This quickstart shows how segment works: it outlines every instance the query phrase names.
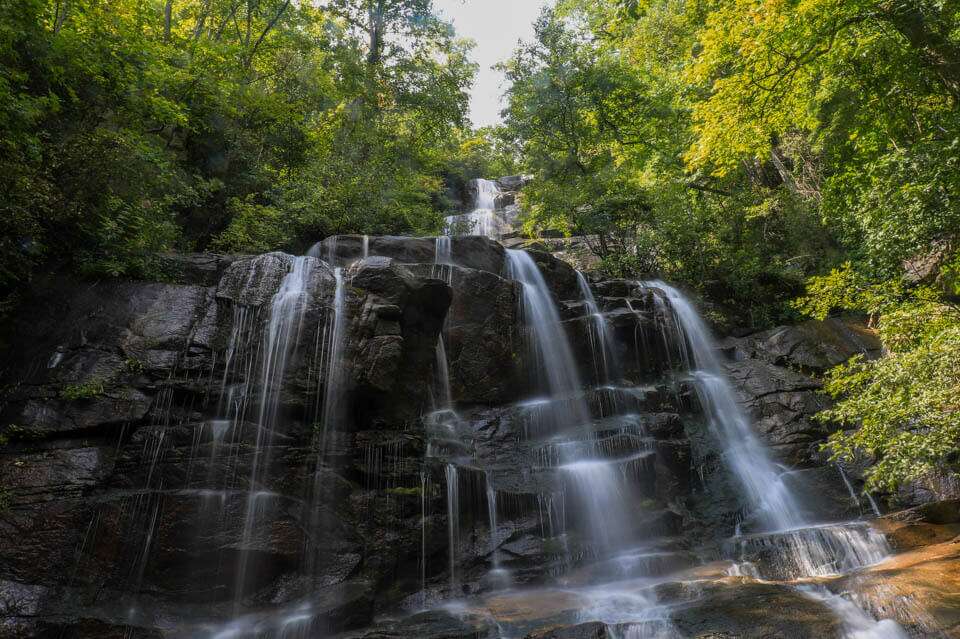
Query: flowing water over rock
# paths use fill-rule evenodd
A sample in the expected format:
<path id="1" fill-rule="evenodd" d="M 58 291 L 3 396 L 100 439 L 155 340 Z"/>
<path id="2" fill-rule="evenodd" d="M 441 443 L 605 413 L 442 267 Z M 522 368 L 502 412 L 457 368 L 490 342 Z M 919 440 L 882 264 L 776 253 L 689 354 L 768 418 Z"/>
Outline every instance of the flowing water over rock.
<path id="1" fill-rule="evenodd" d="M 473 235 L 498 239 L 512 230 L 512 224 L 518 212 L 515 205 L 504 206 L 501 201 L 505 195 L 496 181 L 480 179 L 470 181 L 469 189 L 472 194 L 472 210 L 466 213 L 445 217 L 445 230 L 448 235 L 460 236 Z"/>
<path id="2" fill-rule="evenodd" d="M 327 239 L 301 258 L 280 254 L 224 259 L 184 284 L 120 284 L 72 294 L 67 311 L 79 324 L 78 334 L 32 332 L 38 365 L 4 408 L 19 423 L 30 424 L 41 446 L 23 443 L 17 455 L 41 471 L 18 475 L 18 465 L 1 470 L 15 491 L 11 519 L 0 518 L 10 549 L 1 554 L 0 594 L 4 594 L 10 636 L 276 638 L 491 637 L 516 638 L 834 637 L 896 639 L 906 636 L 894 620 L 878 621 L 841 593 L 891 552 L 883 536 L 860 516 L 853 480 L 827 466 L 838 499 L 824 506 L 806 482 L 812 469 L 789 469 L 779 463 L 745 412 L 715 343 L 689 299 L 663 282 L 593 281 L 547 254 L 510 250 L 481 237 L 401 238 L 347 236 Z M 59 398 L 56 387 L 91 379 L 105 380 L 106 394 L 75 401 Z"/>

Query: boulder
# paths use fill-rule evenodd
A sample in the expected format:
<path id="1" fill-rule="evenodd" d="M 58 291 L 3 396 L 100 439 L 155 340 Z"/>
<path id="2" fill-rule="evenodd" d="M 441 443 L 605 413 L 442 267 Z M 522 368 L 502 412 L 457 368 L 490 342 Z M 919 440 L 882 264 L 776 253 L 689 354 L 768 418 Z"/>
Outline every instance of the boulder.
<path id="1" fill-rule="evenodd" d="M 714 582 L 698 589 L 695 583 L 690 586 L 696 593 L 683 593 L 687 586 L 676 587 L 668 586 L 669 594 L 692 599 L 672 611 L 671 621 L 682 636 L 707 638 L 734 637 L 741 639 L 766 639 L 774 637 L 782 639 L 808 639 L 812 637 L 842 637 L 840 622 L 824 604 L 788 585 L 731 580 L 727 582 Z"/>
<path id="2" fill-rule="evenodd" d="M 499 188 L 503 191 L 517 191 L 523 188 L 527 184 L 532 181 L 533 177 L 529 175 L 513 175 L 509 176 L 505 176 L 497 179 L 496 182 Z"/>
<path id="3" fill-rule="evenodd" d="M 792 465 L 807 465 L 819 461 L 819 446 L 833 430 L 829 425 L 813 420 L 812 416 L 828 406 L 828 399 L 820 393 L 821 382 L 763 360 L 747 359 L 727 364 L 727 369 L 731 380 L 748 414 L 752 417 L 755 430 L 772 449 L 776 457 Z"/>
<path id="4" fill-rule="evenodd" d="M 836 318 L 830 318 L 824 321 L 812 320 L 791 326 L 783 326 L 738 339 L 730 338 L 721 343 L 723 347 L 731 351 L 735 359 L 752 358 L 759 359 L 778 366 L 818 375 L 858 354 L 870 359 L 878 357 L 881 353 L 882 347 L 875 332 L 856 321 Z"/>
<path id="5" fill-rule="evenodd" d="M 317 245 L 315 253 L 321 258 L 334 265 L 345 265 L 364 258 L 364 246 L 366 246 L 368 257 L 387 257 L 404 264 L 434 264 L 437 258 L 437 238 L 415 238 L 386 236 L 368 237 L 365 243 L 363 236 L 332 236 L 325 239 Z M 498 275 L 502 274 L 504 267 L 504 249 L 500 244 L 484 237 L 477 236 L 449 237 L 451 258 L 454 264 L 468 268 L 482 270 Z"/>

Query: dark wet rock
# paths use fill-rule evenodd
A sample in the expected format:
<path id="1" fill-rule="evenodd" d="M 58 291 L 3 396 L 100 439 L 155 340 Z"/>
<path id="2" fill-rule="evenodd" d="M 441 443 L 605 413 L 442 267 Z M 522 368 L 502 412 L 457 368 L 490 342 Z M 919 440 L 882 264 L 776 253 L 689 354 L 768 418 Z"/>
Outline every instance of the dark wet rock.
<path id="1" fill-rule="evenodd" d="M 273 295 L 279 288 L 282 280 L 292 267 L 293 257 L 283 253 L 269 253 L 236 261 L 227 268 L 217 287 L 217 297 L 238 304 L 255 307 L 261 307 L 269 303 Z"/>
<path id="2" fill-rule="evenodd" d="M 957 474 L 946 471 L 933 471 L 923 479 L 903 484 L 891 498 L 891 503 L 901 507 L 909 508 L 920 505 L 950 500 L 960 499 L 960 478 Z"/>
<path id="3" fill-rule="evenodd" d="M 416 277 L 410 269 L 388 258 L 371 257 L 352 266 L 349 273 L 351 288 L 364 291 L 366 295 L 358 317 L 354 318 L 353 344 L 351 348 L 353 376 L 361 408 L 359 418 L 362 422 L 393 421 L 413 419 L 423 412 L 431 395 L 428 381 L 434 368 L 437 342 L 451 299 L 450 288 L 440 280 Z"/>
<path id="4" fill-rule="evenodd" d="M 614 639 L 617 635 L 610 632 L 606 624 L 599 622 L 591 622 L 572 626 L 567 626 L 537 631 L 526 635 L 525 639 Z"/>
<path id="5" fill-rule="evenodd" d="M 0 466 L 0 485 L 4 488 L 8 506 L 14 506 L 79 496 L 84 490 L 105 480 L 113 470 L 114 447 L 85 447 L 81 448 L 63 448 L 31 453 L 9 454 L 0 456 L 4 461 Z"/>
<path id="6" fill-rule="evenodd" d="M 787 585 L 740 582 L 732 580 L 727 583 L 715 583 L 698 592 L 686 594 L 682 592 L 670 593 L 683 597 L 692 595 L 694 599 L 671 612 L 671 619 L 674 625 L 684 636 L 710 638 L 766 639 L 774 637 L 785 639 L 808 639 L 812 637 L 840 637 L 840 623 L 824 604 Z"/>
<path id="7" fill-rule="evenodd" d="M 370 630 L 357 634 L 351 634 L 341 639 L 409 639 L 415 637 L 419 639 L 487 639 L 494 629 L 485 618 L 475 615 L 457 615 L 443 611 L 428 611 L 395 621 L 387 621 L 379 624 Z"/>
<path id="8" fill-rule="evenodd" d="M 38 631 L 37 617 L 41 611 L 41 605 L 48 595 L 48 589 L 42 586 L 19 583 L 14 581 L 0 580 L 0 635 L 16 639 L 36 636 Z"/>
<path id="9" fill-rule="evenodd" d="M 821 382 L 762 360 L 749 359 L 727 364 L 727 370 L 745 408 L 754 421 L 754 428 L 772 449 L 777 457 L 793 465 L 808 465 L 818 459 L 819 446 L 834 428 L 829 425 L 814 420 L 813 415 L 828 407 L 828 399 L 820 393 Z"/>
<path id="10" fill-rule="evenodd" d="M 512 192 L 505 192 L 498 194 L 495 200 L 495 205 L 496 209 L 503 209 L 509 206 L 516 204 L 516 193 Z"/>
<path id="11" fill-rule="evenodd" d="M 161 631 L 153 629 L 124 624 L 120 622 L 112 623 L 93 618 L 81 618 L 69 621 L 50 621 L 44 620 L 38 624 L 38 630 L 35 636 L 41 639 L 86 639 L 92 637 L 104 639 L 164 639 L 165 635 Z"/>
<path id="12" fill-rule="evenodd" d="M 876 333 L 859 322 L 834 318 L 822 321 L 814 320 L 791 326 L 783 326 L 738 339 L 732 338 L 721 343 L 722 347 L 729 349 L 736 358 L 752 358 L 761 359 L 775 365 L 816 374 L 820 374 L 833 367 L 846 361 L 855 355 L 862 355 L 869 359 L 879 357 L 882 348 Z"/>
<path id="13" fill-rule="evenodd" d="M 496 180 L 498 186 L 501 190 L 508 191 L 518 191 L 532 180 L 532 177 L 527 175 L 512 175 L 502 177 Z"/>
<path id="14" fill-rule="evenodd" d="M 581 296 L 575 270 L 568 264 L 558 259 L 549 253 L 529 249 L 528 252 L 541 271 L 556 300 L 579 300 Z"/>
<path id="15" fill-rule="evenodd" d="M 504 249 L 500 244 L 484 237 L 475 236 L 451 237 L 451 258 L 454 264 L 467 268 L 481 270 L 500 275 L 504 267 Z M 417 238 L 382 236 L 368 238 L 366 246 L 369 256 L 374 256 L 390 258 L 404 264 L 433 264 L 436 260 L 436 238 Z M 323 240 L 318 247 L 318 256 L 334 265 L 345 265 L 363 258 L 364 242 L 363 236 L 332 236 Z"/>
<path id="16" fill-rule="evenodd" d="M 838 466 L 833 463 L 821 466 L 793 470 L 784 477 L 785 483 L 794 490 L 800 501 L 808 521 L 828 522 L 845 521 L 873 515 L 872 506 L 869 500 L 861 491 L 861 483 L 854 478 L 847 476 L 851 487 L 847 486 Z"/>
<path id="17" fill-rule="evenodd" d="M 460 267 L 438 267 L 434 265 L 421 264 L 410 266 L 418 275 L 440 277 L 451 282 L 452 299 L 444 327 L 445 348 L 448 362 L 452 396 L 456 403 L 471 404 L 490 404 L 506 402 L 518 398 L 523 389 L 521 377 L 521 360 L 524 347 L 520 333 L 519 284 L 483 270 Z"/>
<path id="18" fill-rule="evenodd" d="M 454 300 L 446 323 L 447 357 L 450 364 L 451 390 L 456 401 L 467 403 L 494 403 L 507 401 L 518 396 L 521 345 L 517 329 L 519 291 L 515 283 L 483 272 L 457 269 L 453 275 Z"/>

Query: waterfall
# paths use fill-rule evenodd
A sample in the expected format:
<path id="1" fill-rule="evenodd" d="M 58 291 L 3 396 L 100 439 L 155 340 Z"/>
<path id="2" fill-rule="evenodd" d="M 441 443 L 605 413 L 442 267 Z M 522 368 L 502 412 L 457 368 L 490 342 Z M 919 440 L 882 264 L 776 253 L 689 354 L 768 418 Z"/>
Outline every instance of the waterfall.
<path id="1" fill-rule="evenodd" d="M 595 551 L 599 554 L 608 554 L 615 551 L 625 550 L 624 544 L 629 540 L 629 524 L 628 517 L 630 502 L 623 487 L 622 477 L 613 460 L 580 459 L 560 466 L 559 468 L 566 478 L 567 491 L 572 497 L 582 518 L 586 533 L 595 546 Z"/>
<path id="2" fill-rule="evenodd" d="M 437 410 L 451 410 L 453 405 L 448 363 L 442 334 L 437 341 L 435 359 L 435 363 L 436 397 L 434 401 L 434 408 Z"/>
<path id="3" fill-rule="evenodd" d="M 261 395 L 247 500 L 240 546 L 235 592 L 235 604 L 239 607 L 244 591 L 249 563 L 250 548 L 258 521 L 264 513 L 263 492 L 259 488 L 261 476 L 269 462 L 269 457 L 275 431 L 277 427 L 284 373 L 299 340 L 309 287 L 316 262 L 312 257 L 296 257 L 271 302 L 269 319 L 263 337 L 260 380 Z"/>
<path id="4" fill-rule="evenodd" d="M 335 286 L 333 300 L 332 313 L 328 313 L 322 346 L 320 366 L 323 370 L 323 401 L 318 430 L 314 432 L 313 440 L 315 453 L 312 487 L 307 505 L 309 509 L 307 519 L 310 523 L 310 531 L 316 531 L 320 526 L 321 501 L 326 473 L 326 452 L 332 430 L 339 426 L 344 416 L 343 403 L 345 398 L 347 377 L 345 354 L 347 342 L 347 322 L 346 285 L 342 268 L 338 267 L 334 269 Z M 316 543 L 310 538 L 304 555 L 304 570 L 309 575 L 314 575 L 317 558 Z"/>
<path id="5" fill-rule="evenodd" d="M 509 275 L 522 285 L 523 318 L 530 337 L 533 364 L 538 374 L 537 392 L 546 394 L 545 398 L 531 403 L 537 426 L 532 435 L 546 437 L 535 450 L 541 466 L 555 469 L 563 485 L 562 502 L 571 522 L 575 523 L 584 544 L 578 555 L 605 556 L 625 552 L 632 540 L 631 502 L 634 496 L 628 481 L 628 468 L 637 458 L 634 451 L 626 456 L 611 454 L 608 441 L 595 433 L 572 351 L 551 291 L 537 265 L 527 252 L 507 249 Z M 592 318 L 600 314 L 588 286 L 581 290 Z M 617 426 L 623 433 L 636 428 L 625 420 Z"/>
<path id="6" fill-rule="evenodd" d="M 346 343 L 347 312 L 346 307 L 346 289 L 343 268 L 334 268 L 335 290 L 333 305 L 333 326 L 330 334 L 326 367 L 323 407 L 321 422 L 321 438 L 320 455 L 322 460 L 331 427 L 342 417 L 342 406 L 346 376 L 344 354 Z"/>
<path id="7" fill-rule="evenodd" d="M 434 402 L 434 409 L 439 410 L 450 409 L 453 405 L 449 374 L 449 368 L 446 353 L 445 341 L 446 337 L 446 322 L 443 329 L 438 337 L 436 349 L 434 374 L 437 388 L 437 396 Z M 447 284 L 451 286 L 453 273 L 452 242 L 450 236 L 440 236 L 435 238 L 435 256 L 433 273 L 434 277 L 444 280 Z"/>
<path id="8" fill-rule="evenodd" d="M 444 279 L 449 285 L 449 266 L 453 264 L 452 251 L 452 240 L 450 236 L 439 236 L 435 238 L 435 259 L 434 261 L 438 268 L 434 271 L 440 279 Z"/>
<path id="9" fill-rule="evenodd" d="M 548 285 L 532 257 L 526 251 L 507 249 L 509 276 L 522 285 L 522 309 L 525 322 L 531 337 L 532 359 L 538 378 L 538 390 L 549 395 L 551 412 L 550 419 L 554 428 L 565 426 L 581 425 L 590 421 L 585 403 L 580 395 L 582 388 L 573 354 Z"/>
<path id="10" fill-rule="evenodd" d="M 476 189 L 473 211 L 463 214 L 445 217 L 445 227 L 447 235 L 477 235 L 497 239 L 500 235 L 499 225 L 496 216 L 496 199 L 500 192 L 496 182 L 483 179 L 478 179 L 471 181 Z"/>
<path id="11" fill-rule="evenodd" d="M 895 621 L 888 619 L 878 621 L 866 613 L 853 602 L 820 586 L 801 586 L 797 589 L 810 598 L 826 605 L 836 616 L 842 624 L 842 639 L 909 639 L 907 632 Z"/>
<path id="12" fill-rule="evenodd" d="M 498 528 L 497 517 L 497 502 L 496 491 L 491 481 L 491 475 L 488 470 L 485 474 L 485 487 L 487 502 L 488 525 L 489 529 L 491 561 L 495 569 L 499 569 L 499 559 L 497 550 L 498 546 L 497 537 Z"/>
<path id="13" fill-rule="evenodd" d="M 592 291 L 583 273 L 579 269 L 576 273 L 581 296 L 590 317 L 590 344 L 595 375 L 598 382 L 602 384 L 609 384 L 619 376 L 619 368 L 611 330 L 599 308 Z"/>
<path id="14" fill-rule="evenodd" d="M 428 492 L 429 484 L 427 474 L 425 470 L 421 470 L 420 475 L 420 501 L 421 517 L 420 562 L 419 566 L 420 570 L 420 586 L 423 599 L 422 603 L 425 603 L 427 591 L 426 587 L 427 581 L 427 533 L 428 511 Z"/>
<path id="15" fill-rule="evenodd" d="M 697 392 L 724 449 L 724 457 L 742 486 L 751 505 L 768 529 L 789 529 L 803 525 L 799 505 L 765 448 L 753 431 L 750 421 L 737 403 L 734 392 L 715 353 L 716 347 L 705 324 L 689 300 L 676 289 L 659 280 L 642 284 L 662 290 L 671 304 L 665 309 L 666 317 L 674 317 L 680 329 L 679 334 L 691 350 L 687 355 L 695 377 Z"/>
<path id="16" fill-rule="evenodd" d="M 549 256 L 502 248 L 481 238 L 382 239 L 356 236 L 317 244 L 308 257 L 239 258 L 206 300 L 182 347 L 200 362 L 176 369 L 168 387 L 149 369 L 153 421 L 119 436 L 116 483 L 94 493 L 97 511 L 80 543 L 66 589 L 72 611 L 86 604 L 71 591 L 107 587 L 90 613 L 127 631 L 213 639 L 299 639 L 341 636 L 541 636 L 581 632 L 625 639 L 678 639 L 693 628 L 725 636 L 752 620 L 807 624 L 848 639 L 905 639 L 906 633 L 892 620 L 876 621 L 863 608 L 903 617 L 907 598 L 885 600 L 880 573 L 897 567 L 855 572 L 884 560 L 890 551 L 882 534 L 865 521 L 814 521 L 804 508 L 803 476 L 780 465 L 740 403 L 721 353 L 691 301 L 662 281 L 633 286 L 618 280 L 597 286 Z M 869 517 L 866 494 L 838 466 L 816 475 L 817 481 L 835 480 L 842 512 L 849 512 L 846 494 Z M 442 308 L 425 294 L 441 288 L 437 278 L 456 285 L 452 333 L 438 329 Z M 398 276 L 394 285 L 357 276 L 347 264 L 372 249 L 379 257 L 361 268 Z M 739 499 L 713 499 L 717 465 Z M 102 582 L 113 547 L 124 554 L 117 581 Z M 400 367 L 394 367 L 395 352 L 366 347 L 377 337 L 400 348 Z M 400 339 L 385 310 L 390 305 L 405 313 Z M 327 269 L 318 256 L 338 257 L 342 267 Z M 529 384 L 511 384 L 521 369 L 530 374 Z"/>
<path id="17" fill-rule="evenodd" d="M 765 560 L 761 562 L 747 562 L 751 570 L 756 566 L 764 576 L 776 579 L 789 579 L 840 574 L 882 561 L 891 551 L 883 535 L 862 524 L 817 525 L 805 518 L 796 495 L 789 488 L 737 402 L 732 388 L 716 355 L 717 348 L 705 324 L 688 299 L 676 289 L 661 281 L 651 281 L 641 286 L 662 290 L 669 302 L 662 310 L 675 320 L 680 338 L 689 348 L 685 355 L 695 380 L 699 397 L 722 447 L 725 461 L 739 481 L 751 506 L 765 528 L 764 532 L 736 538 L 742 560 L 747 556 Z M 894 634 L 867 634 L 855 628 L 847 633 L 848 637 L 901 637 L 900 628 L 894 621 L 880 622 L 885 629 L 895 627 Z M 828 598 L 826 602 L 848 624 L 851 618 L 847 605 Z M 857 609 L 857 614 L 867 617 L 866 613 Z"/>
<path id="18" fill-rule="evenodd" d="M 460 535 L 459 520 L 460 508 L 458 468 L 452 463 L 446 465 L 446 482 L 448 534 L 449 568 L 450 589 L 452 594 L 457 595 L 458 583 L 456 568 L 458 560 L 458 552 Z"/>
<path id="19" fill-rule="evenodd" d="M 835 464 L 836 467 L 849 494 L 852 503 L 857 509 L 862 511 L 860 501 L 856 494 L 853 486 L 843 468 L 840 464 Z"/>

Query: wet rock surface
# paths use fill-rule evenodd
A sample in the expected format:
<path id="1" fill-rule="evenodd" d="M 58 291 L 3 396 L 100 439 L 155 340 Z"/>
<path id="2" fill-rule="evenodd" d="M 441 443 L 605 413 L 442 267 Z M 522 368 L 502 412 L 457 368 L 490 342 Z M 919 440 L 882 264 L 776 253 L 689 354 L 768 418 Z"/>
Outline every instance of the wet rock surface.
<path id="1" fill-rule="evenodd" d="M 0 635 L 15 637 L 205 637 L 228 631 L 232 620 L 267 637 L 448 638 L 496 637 L 502 628 L 536 639 L 628 636 L 629 624 L 576 617 L 589 603 L 568 593 L 487 601 L 484 606 L 415 612 L 453 597 L 486 597 L 504 587 L 495 575 L 509 572 L 511 588 L 590 584 L 600 573 L 628 578 L 653 575 L 667 583 L 651 600 L 668 606 L 675 631 L 690 637 L 834 637 L 840 632 L 822 604 L 787 587 L 716 575 L 670 579 L 719 551 L 742 518 L 743 507 L 699 402 L 661 292 L 623 280 L 593 282 L 600 324 L 582 297 L 575 270 L 547 253 L 531 253 L 557 305 L 584 390 L 575 400 L 587 408 L 588 424 L 556 433 L 574 406 L 537 398 L 519 284 L 508 277 L 504 247 L 480 237 L 451 238 L 451 263 L 437 263 L 437 239 L 343 236 L 322 241 L 308 261 L 277 253 L 259 256 L 169 255 L 170 282 L 79 282 L 57 277 L 41 282 L 5 334 L 0 460 Z M 869 335 L 850 324 L 785 328 L 722 343 L 725 363 L 760 436 L 824 498 L 814 506 L 823 518 L 857 516 L 862 505 L 851 499 L 838 473 L 815 453 L 830 429 L 809 418 L 824 405 L 814 375 L 855 352 L 873 353 Z M 610 465 L 633 507 L 617 517 L 623 531 L 649 540 L 627 556 L 598 562 L 597 525 L 606 515 L 577 502 L 580 476 L 564 462 L 582 447 Z M 952 571 L 955 512 L 945 506 L 885 523 L 896 548 L 915 553 L 937 544 L 932 563 Z M 294 270 L 305 273 L 282 353 L 269 350 L 272 306 Z M 923 578 L 933 591 L 936 577 L 919 559 L 863 576 L 867 591 Z M 443 339 L 453 406 L 439 407 L 438 342 Z M 457 487 L 455 579 L 450 575 L 451 485 Z M 337 308 L 345 315 L 340 358 L 331 366 Z M 944 594 L 935 621 L 949 627 L 951 599 Z M 276 375 L 267 374 L 270 356 L 285 358 Z"/>

